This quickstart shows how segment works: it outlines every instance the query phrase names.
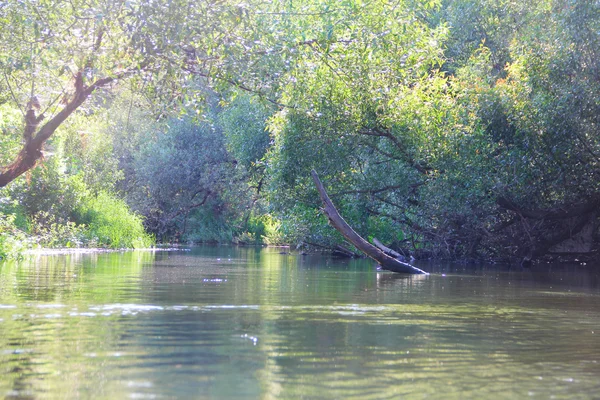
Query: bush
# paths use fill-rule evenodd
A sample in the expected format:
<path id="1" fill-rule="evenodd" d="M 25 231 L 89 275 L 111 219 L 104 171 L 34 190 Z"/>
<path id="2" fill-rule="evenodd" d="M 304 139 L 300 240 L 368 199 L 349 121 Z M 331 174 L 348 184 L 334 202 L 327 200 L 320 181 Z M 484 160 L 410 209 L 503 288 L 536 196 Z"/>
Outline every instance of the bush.
<path id="1" fill-rule="evenodd" d="M 31 219 L 40 212 L 46 212 L 52 214 L 60 221 L 71 221 L 75 220 L 77 212 L 81 208 L 85 198 L 89 196 L 89 192 L 83 178 L 83 174 L 70 175 L 65 172 L 64 162 L 58 156 L 51 156 L 38 166 L 27 173 L 27 175 L 13 182 L 6 190 L 10 199 L 17 203 L 26 215 Z"/>
<path id="2" fill-rule="evenodd" d="M 15 258 L 26 248 L 27 238 L 24 232 L 17 228 L 15 224 L 15 214 L 8 214 L 0 213 L 0 259 L 11 258 Z"/>
<path id="3" fill-rule="evenodd" d="M 43 247 L 49 248 L 64 247 L 79 247 L 85 240 L 85 225 L 78 225 L 74 222 L 67 220 L 48 211 L 39 211 L 30 220 L 31 233 L 34 237 L 35 242 Z"/>
<path id="4" fill-rule="evenodd" d="M 216 211 L 213 207 L 207 209 L 203 208 L 199 208 L 190 213 L 187 219 L 186 225 L 191 228 L 187 232 L 183 232 L 180 240 L 193 243 L 232 243 L 234 236 L 234 230 L 232 221 L 228 218 L 229 214 L 226 210 L 222 210 L 223 212 Z"/>
<path id="5" fill-rule="evenodd" d="M 236 237 L 235 242 L 239 243 L 256 244 L 281 245 L 286 243 L 281 233 L 281 222 L 269 214 L 256 215 L 253 212 L 248 219 L 243 232 Z"/>
<path id="6" fill-rule="evenodd" d="M 143 226 L 143 222 L 141 217 L 131 211 L 125 202 L 106 192 L 101 192 L 96 196 L 88 198 L 84 207 L 81 219 L 87 226 L 86 236 L 90 242 L 100 246 L 105 246 L 113 248 L 141 248 L 151 246 L 154 242 L 154 238 L 146 233 Z"/>
<path id="7" fill-rule="evenodd" d="M 269 245 L 278 245 L 287 244 L 287 243 L 281 232 L 281 221 L 270 215 L 266 214 L 261 216 L 257 218 L 263 225 L 262 242 Z"/>

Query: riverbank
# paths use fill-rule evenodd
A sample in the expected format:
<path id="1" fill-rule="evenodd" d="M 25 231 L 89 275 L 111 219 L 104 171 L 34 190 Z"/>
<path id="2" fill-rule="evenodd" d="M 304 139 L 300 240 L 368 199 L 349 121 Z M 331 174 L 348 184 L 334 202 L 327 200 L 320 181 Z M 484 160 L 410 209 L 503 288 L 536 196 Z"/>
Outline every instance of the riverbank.
<path id="1" fill-rule="evenodd" d="M 117 249 L 97 247 L 91 248 L 39 248 L 23 250 L 18 254 L 21 256 L 50 256 L 109 253 L 115 253 L 131 251 L 150 252 L 175 251 L 187 252 L 191 251 L 191 247 L 203 245 L 196 243 L 188 245 L 169 244 L 159 245 L 155 247 L 141 248 L 123 248 Z M 539 264 L 555 265 L 556 264 L 564 264 L 584 266 L 599 264 L 597 253 L 585 255 L 571 255 L 547 256 L 532 263 L 532 265 Z M 521 266 L 521 259 L 501 259 L 495 260 L 487 259 L 474 259 L 446 260 L 442 258 L 423 257 L 415 259 L 422 262 L 449 262 L 459 265 L 472 265 L 476 264 Z M 281 249 L 282 253 L 290 254 L 290 245 L 271 245 L 233 244 L 214 244 L 212 245 L 219 246 L 248 247 L 266 247 L 270 248 Z M 366 258 L 366 256 L 357 254 L 358 257 L 350 257 L 333 250 L 330 252 L 318 251 L 314 247 L 308 254 L 328 253 L 341 258 Z"/>
<path id="2" fill-rule="evenodd" d="M 141 248 L 137 249 L 129 248 L 116 249 L 104 248 L 66 248 L 46 249 L 48 248 L 30 249 L 21 253 L 24 255 L 31 255 L 40 256 L 57 255 L 80 254 L 107 253 L 112 253 L 130 251 L 156 252 L 159 251 L 190 251 L 189 248 L 170 246 L 172 247 L 163 247 Z"/>

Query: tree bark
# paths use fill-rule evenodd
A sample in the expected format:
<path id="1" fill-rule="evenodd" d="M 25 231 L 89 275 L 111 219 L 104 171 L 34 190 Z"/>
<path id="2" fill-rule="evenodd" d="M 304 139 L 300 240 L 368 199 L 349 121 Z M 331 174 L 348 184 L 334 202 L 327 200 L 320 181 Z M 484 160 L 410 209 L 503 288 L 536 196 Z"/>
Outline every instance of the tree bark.
<path id="1" fill-rule="evenodd" d="M 75 92 L 71 100 L 66 104 L 62 110 L 42 126 L 38 130 L 38 127 L 43 118 L 43 115 L 36 116 L 34 110 L 29 107 L 25 119 L 25 125 L 23 133 L 25 140 L 25 144 L 11 164 L 1 169 L 0 174 L 0 188 L 5 186 L 36 165 L 37 161 L 43 156 L 42 152 L 42 148 L 45 143 L 54 133 L 59 126 L 78 108 L 84 103 L 95 90 L 121 78 L 131 73 L 133 71 L 125 71 L 115 76 L 99 79 L 89 86 L 84 85 L 82 72 L 79 72 L 75 78 Z"/>
<path id="2" fill-rule="evenodd" d="M 405 263 L 406 257 L 390 248 L 386 246 L 376 238 L 375 239 L 374 237 L 372 241 L 374 246 L 378 248 L 386 254 Z"/>
<path id="3" fill-rule="evenodd" d="M 316 172 L 313 170 L 311 174 L 314 182 L 324 206 L 323 211 L 327 216 L 331 225 L 337 230 L 351 243 L 358 249 L 363 252 L 369 257 L 378 262 L 380 266 L 384 269 L 399 273 L 414 274 L 428 274 L 420 269 L 389 256 L 365 240 L 352 229 L 340 215 L 327 194 Z"/>

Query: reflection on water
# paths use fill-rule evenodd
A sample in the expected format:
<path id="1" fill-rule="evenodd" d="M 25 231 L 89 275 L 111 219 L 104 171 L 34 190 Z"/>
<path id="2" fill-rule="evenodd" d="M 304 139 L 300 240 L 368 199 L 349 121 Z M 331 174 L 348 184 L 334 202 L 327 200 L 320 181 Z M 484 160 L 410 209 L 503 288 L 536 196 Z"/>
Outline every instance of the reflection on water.
<path id="1" fill-rule="evenodd" d="M 325 398 L 385 399 L 434 397 L 439 398 L 594 398 L 600 390 L 600 282 L 594 268 L 558 266 L 520 270 L 483 266 L 419 265 L 433 274 L 410 277 L 376 270 L 366 259 L 349 262 L 314 256 L 281 255 L 274 249 L 207 247 L 186 251 L 155 253 L 136 252 L 40 257 L 16 263 L 0 263 L 0 398 L 229 398 L 252 399 Z"/>

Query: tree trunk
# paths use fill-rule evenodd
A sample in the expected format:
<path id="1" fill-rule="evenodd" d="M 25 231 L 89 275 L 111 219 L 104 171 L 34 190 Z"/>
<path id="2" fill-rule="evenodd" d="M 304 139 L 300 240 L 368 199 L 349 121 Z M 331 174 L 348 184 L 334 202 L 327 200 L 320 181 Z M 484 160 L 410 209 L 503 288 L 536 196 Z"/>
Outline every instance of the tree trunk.
<path id="1" fill-rule="evenodd" d="M 374 246 L 378 248 L 386 254 L 403 262 L 407 261 L 406 260 L 406 257 L 390 248 L 382 244 L 377 238 L 373 238 L 372 242 Z"/>
<path id="2" fill-rule="evenodd" d="M 323 211 L 327 216 L 331 225 L 347 239 L 351 243 L 358 249 L 363 252 L 369 257 L 378 262 L 383 269 L 389 270 L 395 272 L 411 274 L 427 274 L 426 272 L 411 265 L 400 261 L 394 258 L 389 256 L 365 240 L 352 229 L 340 215 L 327 194 L 316 172 L 313 170 L 311 174 L 324 206 Z"/>
<path id="3" fill-rule="evenodd" d="M 574 255 L 591 251 L 593 240 L 592 234 L 600 211 L 600 195 L 590 195 L 586 201 L 573 204 L 565 204 L 547 209 L 523 209 L 507 197 L 498 197 L 497 204 L 502 208 L 513 212 L 517 215 L 502 227 L 504 228 L 518 221 L 523 221 L 520 227 L 516 226 L 512 233 L 512 244 L 516 249 L 515 254 L 521 257 L 521 265 L 530 265 L 533 260 L 554 252 L 562 250 Z M 588 247 L 587 251 L 577 251 L 583 246 Z M 583 234 L 584 229 L 589 230 L 587 235 Z M 578 240 L 578 247 L 573 245 Z"/>
<path id="4" fill-rule="evenodd" d="M 72 98 L 63 108 L 63 109 L 42 126 L 38 129 L 39 125 L 44 118 L 43 114 L 38 116 L 35 115 L 35 111 L 29 106 L 25 118 L 25 125 L 23 133 L 25 144 L 11 164 L 5 167 L 0 169 L 0 187 L 4 187 L 24 173 L 35 166 L 37 162 L 42 156 L 42 148 L 45 143 L 54 133 L 59 126 L 78 108 L 82 105 L 95 90 L 108 84 L 128 74 L 129 70 L 113 77 L 108 77 L 97 80 L 89 86 L 84 85 L 82 72 L 79 72 L 75 77 L 75 92 Z"/>

